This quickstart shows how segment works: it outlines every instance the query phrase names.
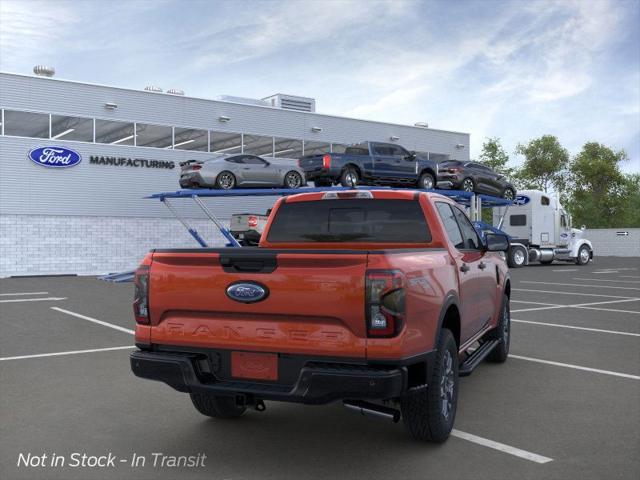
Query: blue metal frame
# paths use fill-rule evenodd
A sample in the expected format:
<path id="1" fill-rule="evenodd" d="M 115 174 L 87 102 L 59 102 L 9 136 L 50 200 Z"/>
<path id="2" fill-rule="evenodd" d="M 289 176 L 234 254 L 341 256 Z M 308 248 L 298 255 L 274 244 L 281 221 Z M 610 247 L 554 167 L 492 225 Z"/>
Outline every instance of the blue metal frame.
<path id="1" fill-rule="evenodd" d="M 227 197 L 250 196 L 286 196 L 307 193 L 312 193 L 332 191 L 343 191 L 354 190 L 353 187 L 304 187 L 306 188 L 294 189 L 277 188 L 271 189 L 235 189 L 225 190 L 203 189 L 186 189 L 173 192 L 164 192 L 151 195 L 144 198 L 151 199 L 180 198 L 192 198 L 196 197 L 205 198 Z M 387 190 L 397 190 L 436 193 L 453 199 L 453 200 L 466 206 L 470 205 L 472 197 L 476 195 L 482 199 L 482 206 L 493 207 L 512 205 L 512 201 L 497 197 L 469 192 L 454 190 L 428 190 L 372 186 L 374 187 L 356 187 L 355 189 L 362 190 L 382 191 Z"/>

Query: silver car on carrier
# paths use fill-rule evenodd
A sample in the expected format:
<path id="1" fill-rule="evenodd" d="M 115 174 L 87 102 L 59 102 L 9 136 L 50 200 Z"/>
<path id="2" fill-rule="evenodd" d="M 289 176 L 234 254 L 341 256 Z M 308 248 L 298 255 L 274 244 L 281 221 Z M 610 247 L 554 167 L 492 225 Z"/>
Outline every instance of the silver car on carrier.
<path id="1" fill-rule="evenodd" d="M 228 189 L 246 187 L 282 187 L 295 189 L 306 185 L 305 172 L 297 165 L 297 161 L 293 159 L 277 158 L 265 158 L 248 154 L 237 154 L 235 155 L 221 155 L 208 160 L 191 160 L 180 163 L 181 170 L 180 181 L 181 188 L 211 188 Z"/>

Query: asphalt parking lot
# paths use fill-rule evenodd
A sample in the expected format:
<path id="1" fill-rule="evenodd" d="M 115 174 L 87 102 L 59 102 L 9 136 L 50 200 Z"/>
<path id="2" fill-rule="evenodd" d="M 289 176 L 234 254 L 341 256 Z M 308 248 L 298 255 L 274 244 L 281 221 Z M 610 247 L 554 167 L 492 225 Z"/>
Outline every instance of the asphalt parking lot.
<path id="1" fill-rule="evenodd" d="M 0 280 L 0 390 L 0 479 L 58 478 L 63 479 L 199 478 L 216 479 L 381 478 L 601 479 L 640 478 L 640 258 L 600 258 L 586 267 L 558 264 L 512 270 L 512 357 L 503 365 L 482 364 L 471 376 L 462 379 L 455 434 L 441 446 L 413 442 L 401 425 L 354 415 L 339 404 L 317 407 L 267 402 L 267 412 L 252 411 L 236 421 L 211 420 L 197 413 L 186 396 L 160 383 L 141 380 L 131 375 L 128 358 L 132 343 L 131 284 L 113 284 L 86 277 L 13 278 Z M 172 456 L 206 454 L 204 466 L 177 467 L 153 465 L 154 453 Z M 71 467 L 71 454 L 115 455 L 114 466 Z M 66 458 L 65 467 L 49 465 L 58 455 Z M 32 466 L 17 466 L 21 455 L 29 456 Z M 37 462 L 46 454 L 43 467 Z"/>

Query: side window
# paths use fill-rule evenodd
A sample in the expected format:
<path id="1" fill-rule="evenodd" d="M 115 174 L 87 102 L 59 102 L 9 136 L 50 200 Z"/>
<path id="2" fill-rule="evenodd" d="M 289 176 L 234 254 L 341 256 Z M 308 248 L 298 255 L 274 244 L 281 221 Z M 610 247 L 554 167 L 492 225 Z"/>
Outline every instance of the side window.
<path id="1" fill-rule="evenodd" d="M 447 236 L 457 249 L 464 248 L 463 238 L 459 227 L 452 210 L 449 204 L 441 202 L 436 202 L 436 207 L 440 217 L 444 225 Z"/>
<path id="2" fill-rule="evenodd" d="M 259 157 L 249 155 L 244 157 L 244 163 L 246 164 L 259 165 L 266 165 L 266 161 L 265 161 Z"/>
<path id="3" fill-rule="evenodd" d="M 374 147 L 374 151 L 376 155 L 392 155 L 392 151 L 391 150 L 388 146 L 382 145 L 377 145 L 377 143 Z"/>
<path id="4" fill-rule="evenodd" d="M 561 227 L 566 228 L 567 226 L 566 216 L 563 213 L 561 216 Z"/>
<path id="5" fill-rule="evenodd" d="M 243 156 L 236 156 L 234 157 L 230 157 L 226 159 L 226 161 L 232 163 L 236 163 L 240 164 L 245 163 L 244 160 L 245 157 Z"/>
<path id="6" fill-rule="evenodd" d="M 452 209 L 460 227 L 463 236 L 464 242 L 464 249 L 477 250 L 481 248 L 481 244 L 477 233 L 475 229 L 466 215 L 460 210 L 454 207 Z"/>
<path id="7" fill-rule="evenodd" d="M 526 215 L 519 214 L 517 215 L 511 215 L 510 218 L 510 226 L 525 226 L 526 224 Z"/>
<path id="8" fill-rule="evenodd" d="M 548 197 L 544 196 L 542 196 L 541 199 L 541 205 L 546 206 L 550 205 L 550 199 Z"/>
<path id="9" fill-rule="evenodd" d="M 391 151 L 391 155 L 399 157 L 404 157 L 408 155 L 408 151 L 406 151 L 403 147 L 397 146 L 388 146 L 389 150 Z"/>

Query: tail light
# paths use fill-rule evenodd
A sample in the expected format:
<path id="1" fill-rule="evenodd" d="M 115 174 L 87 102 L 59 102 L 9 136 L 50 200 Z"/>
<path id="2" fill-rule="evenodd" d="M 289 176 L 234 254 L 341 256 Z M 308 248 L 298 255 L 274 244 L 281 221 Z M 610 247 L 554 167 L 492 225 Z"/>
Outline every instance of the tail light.
<path id="1" fill-rule="evenodd" d="M 194 165 L 189 169 L 194 170 L 200 170 L 202 167 L 202 165 Z"/>
<path id="2" fill-rule="evenodd" d="M 148 293 L 149 293 L 149 265 L 142 265 L 136 270 L 135 277 L 135 290 L 133 306 L 135 321 L 139 324 L 150 324 Z"/>
<path id="3" fill-rule="evenodd" d="M 258 219 L 257 217 L 253 215 L 248 217 L 248 227 L 251 228 L 256 228 L 258 225 Z"/>
<path id="4" fill-rule="evenodd" d="M 324 154 L 322 158 L 323 162 L 323 168 L 325 169 L 329 169 L 331 166 L 331 155 L 327 154 Z"/>
<path id="5" fill-rule="evenodd" d="M 369 270 L 366 275 L 366 311 L 367 331 L 368 337 L 394 337 L 401 331 L 404 324 L 405 310 L 405 280 L 403 274 L 396 270 Z"/>
<path id="6" fill-rule="evenodd" d="M 460 168 L 449 168 L 447 171 L 450 173 L 456 173 L 460 171 Z"/>

